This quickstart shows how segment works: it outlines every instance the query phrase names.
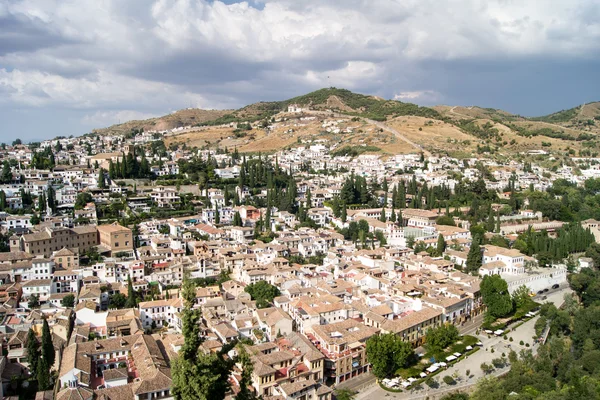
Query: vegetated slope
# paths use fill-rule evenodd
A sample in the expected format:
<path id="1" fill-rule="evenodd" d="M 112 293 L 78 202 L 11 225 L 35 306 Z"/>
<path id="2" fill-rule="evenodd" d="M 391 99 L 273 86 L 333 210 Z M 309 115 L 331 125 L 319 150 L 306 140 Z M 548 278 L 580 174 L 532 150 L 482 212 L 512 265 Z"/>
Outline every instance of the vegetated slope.
<path id="1" fill-rule="evenodd" d="M 222 116 L 230 112 L 229 110 L 213 110 L 191 109 L 184 109 L 164 116 L 145 120 L 134 120 L 119 124 L 114 125 L 106 128 L 94 129 L 94 133 L 106 135 L 109 134 L 125 134 L 133 131 L 142 129 L 145 131 L 151 130 L 162 131 L 185 126 L 189 126 L 213 120 Z"/>
<path id="2" fill-rule="evenodd" d="M 289 105 L 295 104 L 301 107 L 324 111 L 329 110 L 344 114 L 364 117 L 380 121 L 384 121 L 389 117 L 408 115 L 421 116 L 431 118 L 441 118 L 440 114 L 431 108 L 423 107 L 410 103 L 405 103 L 393 100 L 384 100 L 377 97 L 354 93 L 346 89 L 330 88 L 324 88 L 313 92 L 286 100 L 270 102 L 258 102 L 236 110 L 212 121 L 207 121 L 199 125 L 219 125 L 234 122 L 252 122 L 269 118 L 280 112 L 286 112 Z"/>
<path id="3" fill-rule="evenodd" d="M 600 102 L 591 102 L 572 108 L 566 110 L 562 110 L 545 116 L 530 118 L 531 121 L 537 121 L 560 126 L 562 127 L 582 130 L 588 132 L 600 133 Z"/>
<path id="4" fill-rule="evenodd" d="M 457 106 L 450 106 L 443 105 L 431 107 L 439 112 L 442 116 L 453 120 L 468 119 L 486 119 L 500 122 L 503 121 L 514 121 L 523 120 L 526 118 L 502 110 L 491 108 L 485 108 L 474 106 L 469 107 Z"/>

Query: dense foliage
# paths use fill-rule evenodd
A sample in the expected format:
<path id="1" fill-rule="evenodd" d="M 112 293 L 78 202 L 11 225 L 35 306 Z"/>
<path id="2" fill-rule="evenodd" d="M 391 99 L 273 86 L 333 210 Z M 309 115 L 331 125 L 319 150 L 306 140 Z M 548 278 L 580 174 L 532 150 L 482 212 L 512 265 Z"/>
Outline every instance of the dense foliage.
<path id="1" fill-rule="evenodd" d="M 546 304 L 541 307 L 539 321 L 543 323 L 536 323 L 536 329 L 539 333 L 547 326 L 549 330 L 549 338 L 546 344 L 540 346 L 535 357 L 530 350 L 510 354 L 511 370 L 503 378 L 487 378 L 478 382 L 476 389 L 469 398 L 473 400 L 516 399 L 568 400 L 575 399 L 600 399 L 600 271 L 585 268 L 581 273 L 569 275 L 569 281 L 577 297 L 574 298 L 567 294 L 562 309 L 557 309 L 553 304 Z"/>
<path id="2" fill-rule="evenodd" d="M 274 298 L 280 295 L 280 292 L 277 286 L 272 285 L 265 281 L 260 281 L 253 284 L 247 285 L 244 289 L 245 292 L 249 293 L 252 299 L 256 301 L 257 308 L 265 308 L 270 306 Z"/>
<path id="3" fill-rule="evenodd" d="M 410 343 L 403 341 L 401 337 L 393 333 L 383 334 L 373 336 L 367 340 L 366 353 L 368 359 L 372 366 L 372 371 L 375 376 L 380 379 L 388 377 L 392 375 L 399 369 L 407 366 L 414 362 L 415 354 Z"/>

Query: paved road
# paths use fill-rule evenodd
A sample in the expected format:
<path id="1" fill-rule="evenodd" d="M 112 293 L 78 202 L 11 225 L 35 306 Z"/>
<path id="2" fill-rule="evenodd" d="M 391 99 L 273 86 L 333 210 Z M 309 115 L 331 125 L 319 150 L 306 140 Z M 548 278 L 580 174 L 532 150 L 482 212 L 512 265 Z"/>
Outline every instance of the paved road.
<path id="1" fill-rule="evenodd" d="M 539 345 L 532 342 L 535 335 L 534 325 L 539 317 L 535 317 L 506 334 L 508 339 L 504 341 L 503 337 L 489 336 L 482 333 L 478 337 L 484 345 L 479 351 L 455 364 L 446 371 L 439 374 L 434 378 L 441 384 L 437 389 L 432 389 L 423 384 L 423 389 L 399 393 L 393 393 L 385 391 L 376 384 L 363 390 L 356 396 L 356 400 L 387 398 L 394 399 L 413 400 L 429 398 L 433 400 L 453 391 L 469 391 L 484 374 L 480 367 L 483 362 L 490 364 L 492 359 L 501 357 L 503 352 L 507 357 L 511 350 L 518 352 L 523 349 L 531 349 L 535 355 Z M 563 302 L 564 295 L 572 292 L 570 288 L 564 287 L 544 294 L 548 298 L 543 302 L 553 302 L 558 308 Z M 456 377 L 457 385 L 446 385 L 442 380 L 447 375 Z M 491 375 L 498 376 L 507 372 L 510 366 L 500 369 L 496 369 Z M 470 370 L 470 377 L 466 377 L 466 369 Z M 525 345 L 519 345 L 522 340 Z M 509 341 L 512 336 L 513 342 Z M 525 344 L 530 344 L 529 348 Z"/>

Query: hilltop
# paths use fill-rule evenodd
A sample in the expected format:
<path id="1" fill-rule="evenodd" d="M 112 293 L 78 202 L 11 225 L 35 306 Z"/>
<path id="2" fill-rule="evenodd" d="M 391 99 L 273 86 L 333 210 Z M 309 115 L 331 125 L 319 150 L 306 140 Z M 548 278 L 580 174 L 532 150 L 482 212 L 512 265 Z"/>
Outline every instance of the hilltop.
<path id="1" fill-rule="evenodd" d="M 146 130 L 168 130 L 179 127 L 194 126 L 186 131 L 167 134 L 164 138 L 168 145 L 183 144 L 200 147 L 236 147 L 241 151 L 274 151 L 300 143 L 308 143 L 316 140 L 340 147 L 355 146 L 368 149 L 358 151 L 388 154 L 421 151 L 426 151 L 465 156 L 487 152 L 512 154 L 530 150 L 544 149 L 550 152 L 564 152 L 571 155 L 592 153 L 597 147 L 597 139 L 600 132 L 600 103 L 596 102 L 540 117 L 527 117 L 492 108 L 452 106 L 421 107 L 415 104 L 389 100 L 336 88 L 325 88 L 307 94 L 280 101 L 259 102 L 234 110 L 209 110 L 187 109 L 162 117 L 141 121 L 132 121 L 97 131 L 120 133 L 142 128 Z"/>

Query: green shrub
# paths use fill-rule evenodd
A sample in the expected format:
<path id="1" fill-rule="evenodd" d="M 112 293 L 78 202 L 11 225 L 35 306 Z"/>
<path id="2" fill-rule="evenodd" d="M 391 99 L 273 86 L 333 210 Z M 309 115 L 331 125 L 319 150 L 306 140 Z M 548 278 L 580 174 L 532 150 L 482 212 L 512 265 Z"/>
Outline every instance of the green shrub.
<path id="1" fill-rule="evenodd" d="M 451 376 L 447 375 L 443 377 L 444 384 L 445 383 L 449 385 L 453 385 L 457 382 Z"/>

